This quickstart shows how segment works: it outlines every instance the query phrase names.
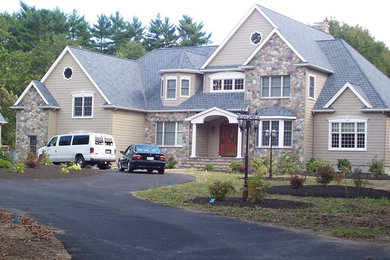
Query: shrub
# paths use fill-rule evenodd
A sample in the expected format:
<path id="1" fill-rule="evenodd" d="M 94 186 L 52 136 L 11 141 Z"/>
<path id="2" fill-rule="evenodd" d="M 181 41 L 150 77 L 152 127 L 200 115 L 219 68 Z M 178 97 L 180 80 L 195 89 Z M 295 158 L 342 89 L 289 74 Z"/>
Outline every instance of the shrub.
<path id="1" fill-rule="evenodd" d="M 9 152 L 4 150 L 5 149 L 1 149 L 0 147 L 0 159 L 11 162 L 13 161 L 13 159 Z"/>
<path id="2" fill-rule="evenodd" d="M 203 170 L 208 171 L 213 171 L 214 169 L 214 165 L 213 165 L 209 163 L 204 165 Z"/>
<path id="3" fill-rule="evenodd" d="M 23 163 L 15 163 L 17 164 L 13 164 L 10 169 L 12 169 L 10 170 L 16 173 L 24 173 L 24 171 L 26 167 L 27 166 Z"/>
<path id="4" fill-rule="evenodd" d="M 259 157 L 257 158 L 253 158 L 251 161 L 251 165 L 253 169 L 255 174 L 261 174 L 265 176 L 267 176 L 269 171 L 269 165 L 268 167 L 264 164 L 267 163 L 266 159 L 263 159 Z M 269 164 L 269 159 L 268 162 Z"/>
<path id="5" fill-rule="evenodd" d="M 267 189 L 268 191 L 269 185 L 264 180 L 264 175 L 256 173 L 251 177 L 248 178 L 248 199 L 253 202 L 256 203 L 260 203 L 264 201 L 266 194 Z"/>
<path id="6" fill-rule="evenodd" d="M 165 166 L 166 169 L 172 169 L 176 167 L 174 166 L 178 163 L 173 156 L 169 156 Z"/>
<path id="7" fill-rule="evenodd" d="M 322 166 L 318 167 L 317 172 L 317 183 L 321 184 L 325 187 L 333 180 L 334 176 L 334 169 L 329 165 L 325 165 L 327 166 Z"/>
<path id="8" fill-rule="evenodd" d="M 63 168 L 61 168 L 60 172 L 61 174 L 65 174 L 69 173 L 69 169 L 65 167 Z"/>
<path id="9" fill-rule="evenodd" d="M 226 199 L 229 195 L 236 191 L 231 181 L 215 181 L 208 187 L 210 192 L 211 196 L 217 200 L 222 200 Z"/>
<path id="10" fill-rule="evenodd" d="M 350 161 L 347 159 L 338 159 L 338 163 L 337 166 L 339 171 L 337 172 L 335 172 L 335 178 L 338 185 L 340 185 L 340 182 L 345 178 L 347 174 L 351 173 L 351 169 L 352 169 Z"/>
<path id="11" fill-rule="evenodd" d="M 278 161 L 276 164 L 279 173 L 282 174 L 287 175 L 291 175 L 298 172 L 301 172 L 303 168 L 303 164 L 301 161 L 298 153 L 290 152 L 283 152 Z"/>
<path id="12" fill-rule="evenodd" d="M 302 188 L 304 185 L 304 183 L 306 179 L 306 174 L 303 178 L 302 174 L 301 176 L 298 176 L 295 172 L 295 174 L 291 176 L 290 181 L 290 186 L 293 188 Z"/>
<path id="13" fill-rule="evenodd" d="M 12 164 L 10 164 L 12 163 L 8 161 L 3 159 L 0 159 L 0 168 L 10 168 Z"/>
<path id="14" fill-rule="evenodd" d="M 378 177 L 384 173 L 384 165 L 382 160 L 378 160 L 376 156 L 370 163 L 369 166 L 369 172 L 370 172 L 376 177 Z"/>
<path id="15" fill-rule="evenodd" d="M 38 160 L 39 163 L 45 165 L 53 165 L 53 164 L 50 158 L 49 159 L 49 155 L 44 151 L 41 151 L 43 152 L 39 155 Z"/>
<path id="16" fill-rule="evenodd" d="M 352 175 L 353 181 L 356 187 L 359 188 L 365 187 L 368 183 L 368 181 L 363 179 L 362 176 L 362 170 L 359 168 L 355 168 L 352 173 Z"/>
<path id="17" fill-rule="evenodd" d="M 316 159 L 312 157 L 311 159 L 307 161 L 305 166 L 306 172 L 313 174 L 317 173 L 316 172 Z"/>
<path id="18" fill-rule="evenodd" d="M 27 154 L 26 165 L 31 168 L 35 168 L 39 165 L 35 155 L 32 151 L 29 151 L 28 156 Z"/>
<path id="19" fill-rule="evenodd" d="M 232 161 L 228 167 L 228 171 L 231 172 L 244 172 L 245 170 L 245 165 L 241 162 L 237 161 L 233 161 L 233 163 Z"/>
<path id="20" fill-rule="evenodd" d="M 73 162 L 71 162 L 67 164 L 67 169 L 70 170 L 81 170 L 81 167 Z"/>

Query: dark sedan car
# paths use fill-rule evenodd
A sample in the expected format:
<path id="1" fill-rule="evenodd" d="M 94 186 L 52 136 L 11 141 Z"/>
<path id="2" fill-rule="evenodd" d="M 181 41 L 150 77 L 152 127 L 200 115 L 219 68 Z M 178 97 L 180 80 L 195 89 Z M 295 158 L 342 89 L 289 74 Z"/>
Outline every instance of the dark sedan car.
<path id="1" fill-rule="evenodd" d="M 135 144 L 129 146 L 125 152 L 121 151 L 122 157 L 118 161 L 118 170 L 123 172 L 126 168 L 130 172 L 137 169 L 145 169 L 152 174 L 153 170 L 157 170 L 159 174 L 164 174 L 165 169 L 166 159 L 164 155 L 156 145 L 142 144 Z"/>

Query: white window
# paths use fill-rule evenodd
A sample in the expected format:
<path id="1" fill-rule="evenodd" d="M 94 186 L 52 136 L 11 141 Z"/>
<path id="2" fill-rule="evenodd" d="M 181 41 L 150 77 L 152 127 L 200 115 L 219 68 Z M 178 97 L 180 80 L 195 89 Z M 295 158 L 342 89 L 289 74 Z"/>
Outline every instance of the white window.
<path id="1" fill-rule="evenodd" d="M 75 118 L 92 118 L 93 116 L 93 94 L 85 93 L 79 93 L 73 95 L 72 117 Z"/>
<path id="2" fill-rule="evenodd" d="M 272 139 L 272 146 L 280 148 L 291 148 L 293 141 L 292 142 L 293 137 L 292 133 L 293 129 L 292 127 L 293 123 L 291 120 L 281 120 L 277 119 L 267 120 L 262 119 L 260 122 L 260 128 L 259 126 L 257 145 L 261 147 L 270 147 L 270 133 L 274 132 L 275 133 Z"/>
<path id="3" fill-rule="evenodd" d="M 161 80 L 160 91 L 160 97 L 163 98 L 164 96 L 164 79 L 162 76 Z"/>
<path id="4" fill-rule="evenodd" d="M 362 151 L 366 151 L 367 145 L 367 119 L 330 119 L 329 122 L 329 150 L 347 150 Z"/>
<path id="5" fill-rule="evenodd" d="M 189 97 L 190 95 L 190 77 L 181 77 L 180 82 L 181 80 L 180 91 L 180 96 L 183 97 Z"/>
<path id="6" fill-rule="evenodd" d="M 183 144 L 183 127 L 182 122 L 157 122 L 156 131 L 156 144 L 160 146 L 182 146 Z"/>
<path id="7" fill-rule="evenodd" d="M 262 76 L 261 79 L 261 97 L 264 98 L 289 98 L 290 96 L 290 76 L 286 75 L 288 76 Z"/>
<path id="8" fill-rule="evenodd" d="M 172 100 L 176 99 L 176 90 L 177 78 L 175 77 L 170 77 L 166 79 L 166 98 L 167 100 L 171 99 Z"/>
<path id="9" fill-rule="evenodd" d="M 316 83 L 315 76 L 310 75 L 309 78 L 309 85 L 308 96 L 310 99 L 314 99 L 315 97 L 315 85 Z"/>
<path id="10" fill-rule="evenodd" d="M 240 92 L 244 91 L 244 82 L 245 74 L 240 72 L 219 72 L 221 73 L 217 73 L 210 76 L 210 92 Z"/>

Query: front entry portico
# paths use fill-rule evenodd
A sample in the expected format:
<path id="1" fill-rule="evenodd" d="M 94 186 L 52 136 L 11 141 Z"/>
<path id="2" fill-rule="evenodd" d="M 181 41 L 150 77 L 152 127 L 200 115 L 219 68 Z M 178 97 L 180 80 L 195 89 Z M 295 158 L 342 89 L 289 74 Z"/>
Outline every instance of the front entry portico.
<path id="1" fill-rule="evenodd" d="M 238 127 L 237 114 L 215 107 L 214 107 L 190 117 L 185 120 L 190 121 L 192 126 L 191 157 L 229 157 L 242 158 L 241 154 L 242 146 L 242 132 Z"/>

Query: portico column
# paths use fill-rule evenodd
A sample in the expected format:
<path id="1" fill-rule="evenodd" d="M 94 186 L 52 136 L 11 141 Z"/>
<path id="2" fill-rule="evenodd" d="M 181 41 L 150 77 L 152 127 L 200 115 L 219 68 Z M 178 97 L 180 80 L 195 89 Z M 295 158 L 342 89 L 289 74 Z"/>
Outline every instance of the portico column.
<path id="1" fill-rule="evenodd" d="M 238 127 L 237 145 L 237 154 L 236 158 L 242 158 L 241 154 L 242 150 L 242 132 L 240 128 Z"/>
<path id="2" fill-rule="evenodd" d="M 196 157 L 196 143 L 197 139 L 196 141 L 197 129 L 197 124 L 192 123 L 192 139 L 191 156 L 189 157 Z"/>

